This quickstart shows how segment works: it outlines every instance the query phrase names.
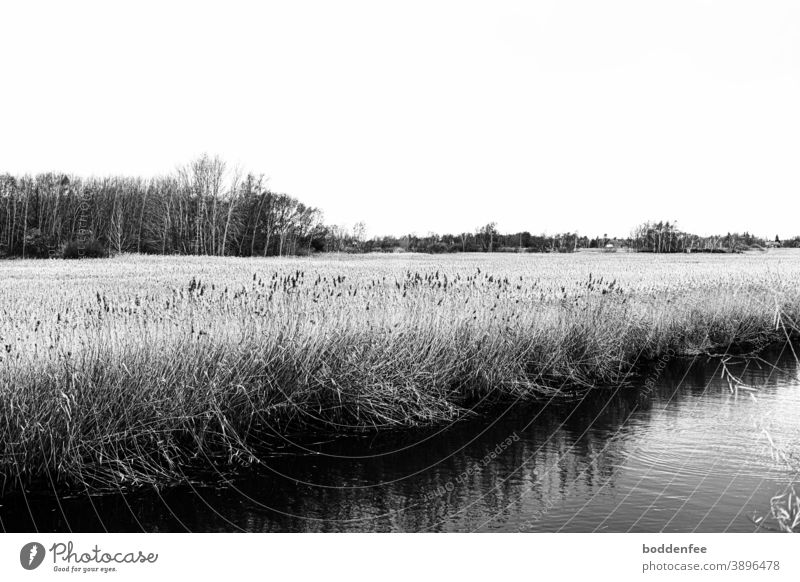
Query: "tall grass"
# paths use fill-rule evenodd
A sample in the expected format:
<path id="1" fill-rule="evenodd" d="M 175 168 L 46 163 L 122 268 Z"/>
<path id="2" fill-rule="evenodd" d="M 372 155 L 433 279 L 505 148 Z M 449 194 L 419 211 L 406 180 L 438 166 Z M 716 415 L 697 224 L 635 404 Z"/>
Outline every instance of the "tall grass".
<path id="1" fill-rule="evenodd" d="M 772 461 L 790 472 L 791 479 L 781 492 L 771 497 L 769 511 L 750 517 L 759 528 L 789 533 L 800 533 L 800 500 L 796 488 L 796 481 L 800 473 L 800 464 L 794 454 L 783 446 L 777 443 L 769 428 L 765 424 L 766 418 L 758 418 L 756 425 L 761 425 L 761 433 L 767 442 Z M 747 394 L 754 402 L 758 402 L 757 395 L 761 386 L 747 384 L 738 376 L 732 372 L 728 365 L 733 360 L 729 355 L 721 359 L 721 376 L 727 383 L 731 393 L 737 396 L 741 393 Z M 777 311 L 775 317 L 775 330 L 784 336 L 797 364 L 800 365 L 800 359 L 791 342 L 798 334 L 798 322 Z"/>
<path id="2" fill-rule="evenodd" d="M 546 256 L 371 257 L 276 260 L 121 256 L 115 259 L 72 263 L 19 261 L 2 266 L 0 316 L 0 487 L 7 491 L 43 480 L 92 489 L 180 481 L 212 457 L 230 465 L 256 461 L 261 450 L 290 435 L 309 431 L 342 432 L 410 427 L 455 419 L 490 399 L 555 397 L 628 381 L 630 373 L 669 350 L 684 354 L 762 345 L 777 337 L 775 314 L 796 320 L 800 314 L 800 254 L 789 251 L 752 257 L 608 255 Z"/>
<path id="3" fill-rule="evenodd" d="M 800 475 L 800 461 L 793 455 L 777 444 L 768 430 L 764 428 L 763 433 L 769 444 L 773 460 L 788 470 L 792 475 L 793 481 L 789 483 L 778 493 L 771 498 L 769 511 L 764 515 L 759 516 L 754 519 L 755 523 L 761 527 L 787 533 L 800 533 L 800 496 L 797 492 L 797 480 Z"/>

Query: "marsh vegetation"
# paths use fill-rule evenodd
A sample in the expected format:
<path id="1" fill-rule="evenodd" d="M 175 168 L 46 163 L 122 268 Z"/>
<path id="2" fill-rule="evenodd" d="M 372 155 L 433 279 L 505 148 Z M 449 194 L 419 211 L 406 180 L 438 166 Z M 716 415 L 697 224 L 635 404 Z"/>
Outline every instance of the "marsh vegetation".
<path id="1" fill-rule="evenodd" d="M 501 399 L 566 399 L 603 387 L 633 386 L 632 376 L 666 353 L 693 354 L 758 349 L 791 333 L 800 314 L 800 255 L 789 251 L 744 256 L 562 255 L 361 256 L 271 260 L 201 257 L 149 257 L 129 255 L 98 261 L 17 261 L 2 265 L 0 339 L 0 475 L 6 492 L 42 482 L 94 491 L 146 484 L 159 486 L 189 480 L 192 466 L 212 459 L 229 468 L 256 462 L 261 451 L 291 434 L 364 432 L 424 426 L 465 417 Z"/>

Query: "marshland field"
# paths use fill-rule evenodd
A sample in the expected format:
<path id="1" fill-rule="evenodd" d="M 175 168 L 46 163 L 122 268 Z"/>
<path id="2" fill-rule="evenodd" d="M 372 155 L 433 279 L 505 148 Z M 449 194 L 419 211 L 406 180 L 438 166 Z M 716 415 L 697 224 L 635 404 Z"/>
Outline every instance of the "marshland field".
<path id="1" fill-rule="evenodd" d="M 441 425 L 509 401 L 563 401 L 610 388 L 636 391 L 657 361 L 671 357 L 754 352 L 794 336 L 800 314 L 800 251 L 786 249 L 737 255 L 604 253 L 327 256 L 282 259 L 128 255 L 96 260 L 15 260 L 0 264 L 0 488 L 8 493 L 40 484 L 93 492 L 137 486 L 179 484 L 193 479 L 193 467 L 214 459 L 217 466 L 232 468 L 251 464 L 289 438 L 318 435 L 369 434 Z"/>

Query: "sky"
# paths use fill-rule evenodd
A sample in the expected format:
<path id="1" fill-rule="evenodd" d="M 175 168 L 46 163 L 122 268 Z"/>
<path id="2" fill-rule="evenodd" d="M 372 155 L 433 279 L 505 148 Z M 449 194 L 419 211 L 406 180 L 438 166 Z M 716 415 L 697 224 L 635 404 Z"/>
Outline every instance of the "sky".
<path id="1" fill-rule="evenodd" d="M 268 176 L 270 188 L 320 208 L 329 224 L 367 223 L 369 235 L 468 231 L 493 220 L 501 231 L 624 235 L 644 220 L 676 220 L 680 228 L 700 234 L 746 230 L 765 237 L 799 235 L 800 151 L 800 3 L 795 1 L 621 0 L 358 2 L 347 1 L 225 2 L 44 2 L 0 2 L 0 172 L 15 174 L 55 171 L 81 175 L 162 175 L 206 152 L 219 155 L 231 165 Z"/>

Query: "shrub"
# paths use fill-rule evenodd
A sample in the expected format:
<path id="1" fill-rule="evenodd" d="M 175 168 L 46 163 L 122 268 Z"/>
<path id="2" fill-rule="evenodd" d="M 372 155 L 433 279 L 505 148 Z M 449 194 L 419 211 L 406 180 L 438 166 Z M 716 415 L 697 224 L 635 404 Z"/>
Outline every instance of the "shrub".
<path id="1" fill-rule="evenodd" d="M 50 249 L 54 251 L 58 248 L 54 241 L 53 237 L 43 234 L 40 229 L 32 229 L 27 232 L 24 241 L 25 256 L 30 257 L 47 258 L 50 254 Z"/>
<path id="2" fill-rule="evenodd" d="M 314 238 L 311 242 L 311 247 L 314 252 L 325 252 L 325 243 L 324 239 L 318 238 Z"/>
<path id="3" fill-rule="evenodd" d="M 65 245 L 62 250 L 62 258 L 67 259 L 94 258 L 103 258 L 107 256 L 107 252 L 103 244 L 98 239 L 90 239 L 82 244 L 75 240 L 71 241 Z"/>

